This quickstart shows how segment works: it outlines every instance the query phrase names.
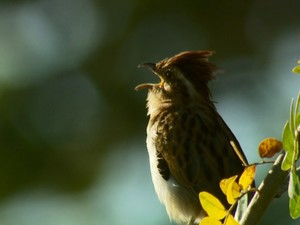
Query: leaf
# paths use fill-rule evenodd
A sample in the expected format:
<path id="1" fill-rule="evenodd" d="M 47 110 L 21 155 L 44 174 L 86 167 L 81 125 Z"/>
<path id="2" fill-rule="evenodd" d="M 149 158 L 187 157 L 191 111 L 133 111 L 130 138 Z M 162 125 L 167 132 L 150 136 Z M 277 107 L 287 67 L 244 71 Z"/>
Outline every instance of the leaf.
<path id="1" fill-rule="evenodd" d="M 290 172 L 290 177 L 288 190 L 288 194 L 290 199 L 289 204 L 290 214 L 293 219 L 300 217 L 300 181 L 296 170 L 293 166 Z"/>
<path id="2" fill-rule="evenodd" d="M 234 182 L 238 176 L 236 175 L 226 179 L 222 179 L 219 184 L 220 188 L 225 195 L 227 195 L 228 190 L 229 186 L 229 185 L 232 181 Z M 235 181 L 236 184 L 232 184 L 230 188 L 232 189 L 233 188 L 236 192 L 240 193 L 241 188 L 240 187 Z"/>
<path id="3" fill-rule="evenodd" d="M 296 114 L 296 119 L 300 119 L 299 116 L 300 118 L 300 92 L 299 92 L 296 102 L 295 112 Z M 299 126 L 300 122 L 299 120 L 294 121 L 296 122 L 296 126 L 298 124 Z"/>
<path id="4" fill-rule="evenodd" d="M 290 123 L 288 120 L 285 125 L 283 131 L 282 137 L 283 141 L 283 149 L 284 149 L 286 153 L 281 166 L 282 170 L 286 171 L 289 170 L 293 162 L 294 141 L 293 135 L 292 133 L 293 133 L 290 128 Z"/>
<path id="5" fill-rule="evenodd" d="M 219 184 L 221 190 L 224 194 L 225 196 L 226 194 L 228 185 L 227 180 L 229 179 L 225 178 L 227 179 L 222 179 Z"/>
<path id="6" fill-rule="evenodd" d="M 277 153 L 282 150 L 283 146 L 283 143 L 277 139 L 275 138 L 267 138 L 263 140 L 262 140 L 259 145 L 259 154 L 261 158 L 270 158 L 274 156 Z"/>
<path id="7" fill-rule="evenodd" d="M 228 214 L 227 218 L 225 220 L 224 225 L 240 225 L 234 218 L 231 214 Z"/>
<path id="8" fill-rule="evenodd" d="M 293 167 L 290 172 L 289 182 L 288 191 L 289 198 L 294 198 L 296 196 L 300 196 L 300 184 L 299 177 L 298 177 L 296 169 Z"/>
<path id="9" fill-rule="evenodd" d="M 294 219 L 298 219 L 296 218 L 300 217 L 300 196 L 299 195 L 295 196 L 296 197 L 290 199 L 289 204 L 290 216 Z"/>
<path id="10" fill-rule="evenodd" d="M 283 147 L 285 151 L 289 152 L 293 152 L 294 146 L 293 140 L 294 138 L 292 133 L 293 133 L 290 128 L 290 121 L 287 121 L 284 127 L 282 137 L 283 143 Z"/>
<path id="11" fill-rule="evenodd" d="M 241 185 L 243 189 L 243 190 L 247 190 L 250 185 L 251 187 L 251 183 L 252 184 L 255 177 L 256 170 L 256 166 L 255 165 L 251 165 L 251 166 L 246 167 L 239 180 L 239 185 Z"/>
<path id="12" fill-rule="evenodd" d="M 295 138 L 296 143 L 294 143 L 295 151 L 294 155 L 295 154 L 294 160 L 298 160 L 299 155 L 300 141 L 300 92 L 299 92 L 296 103 L 295 112 L 295 116 L 294 120 L 295 124 Z"/>
<path id="13" fill-rule="evenodd" d="M 300 74 L 300 65 L 296 66 L 291 70 L 295 73 L 296 73 Z"/>
<path id="14" fill-rule="evenodd" d="M 288 194 L 290 199 L 289 204 L 290 215 L 294 219 L 300 217 L 300 181 L 296 169 L 296 161 L 298 160 L 300 144 L 300 134 L 299 136 L 300 128 L 300 92 L 294 107 L 294 100 L 292 100 L 290 111 L 290 119 L 285 125 L 283 132 L 283 146 L 286 152 L 281 168 L 284 170 L 289 170 L 290 168 L 289 179 Z"/>
<path id="15" fill-rule="evenodd" d="M 282 170 L 285 171 L 289 170 L 291 167 L 293 159 L 293 157 L 292 153 L 286 152 L 286 153 L 283 160 L 281 167 Z"/>
<path id="16" fill-rule="evenodd" d="M 294 99 L 292 99 L 290 109 L 290 118 L 289 122 L 290 130 L 292 133 L 293 140 L 295 136 L 294 137 L 294 133 L 293 131 L 295 130 L 294 111 L 295 110 L 294 103 Z"/>
<path id="17" fill-rule="evenodd" d="M 295 144 L 294 142 L 295 146 L 295 158 L 293 159 L 298 160 L 299 156 L 300 148 L 300 122 L 299 120 L 299 124 L 296 131 L 296 136 L 297 138 Z M 299 117 L 300 120 L 300 114 L 298 115 Z"/>
<path id="18" fill-rule="evenodd" d="M 227 201 L 229 204 L 233 204 L 239 196 L 240 195 L 241 187 L 235 181 L 238 176 L 237 175 L 232 177 L 231 177 L 227 179 L 226 184 L 226 193 Z"/>
<path id="19" fill-rule="evenodd" d="M 289 170 L 294 163 L 298 158 L 299 156 L 299 135 L 297 130 L 298 130 L 300 122 L 300 92 L 296 101 L 295 106 L 294 104 L 294 100 L 292 99 L 290 110 L 290 120 L 286 123 L 284 128 L 283 131 L 283 147 L 286 152 L 286 154 L 284 158 L 281 166 L 282 170 Z"/>
<path id="20" fill-rule="evenodd" d="M 199 224 L 200 225 L 222 225 L 222 223 L 218 220 L 214 218 L 210 217 L 204 217 Z"/>
<path id="21" fill-rule="evenodd" d="M 200 202 L 203 208 L 209 216 L 218 220 L 223 219 L 226 215 L 227 212 L 226 212 L 225 208 L 221 202 L 216 197 L 211 194 L 207 192 L 203 191 L 204 192 L 200 192 L 199 196 Z"/>

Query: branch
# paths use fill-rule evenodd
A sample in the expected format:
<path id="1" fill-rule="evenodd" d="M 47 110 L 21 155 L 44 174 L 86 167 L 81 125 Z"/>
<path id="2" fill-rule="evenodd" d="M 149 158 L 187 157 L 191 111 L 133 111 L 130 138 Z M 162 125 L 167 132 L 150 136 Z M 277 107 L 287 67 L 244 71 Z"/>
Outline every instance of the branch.
<path id="1" fill-rule="evenodd" d="M 245 213 L 240 222 L 241 225 L 248 225 L 259 224 L 259 223 L 267 208 L 271 202 L 278 192 L 278 189 L 283 185 L 287 178 L 289 172 L 281 170 L 281 164 L 284 156 L 284 152 L 278 156 L 273 166 L 266 177 L 259 186 L 258 190 L 255 194 L 245 212 Z"/>

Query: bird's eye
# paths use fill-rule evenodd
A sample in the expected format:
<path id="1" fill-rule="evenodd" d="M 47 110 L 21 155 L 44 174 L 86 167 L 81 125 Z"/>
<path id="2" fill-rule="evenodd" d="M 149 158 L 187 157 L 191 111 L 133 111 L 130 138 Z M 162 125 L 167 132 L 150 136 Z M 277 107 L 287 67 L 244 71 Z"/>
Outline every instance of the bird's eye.
<path id="1" fill-rule="evenodd" d="M 165 73 L 165 77 L 168 79 L 172 77 L 172 72 L 169 68 Z"/>

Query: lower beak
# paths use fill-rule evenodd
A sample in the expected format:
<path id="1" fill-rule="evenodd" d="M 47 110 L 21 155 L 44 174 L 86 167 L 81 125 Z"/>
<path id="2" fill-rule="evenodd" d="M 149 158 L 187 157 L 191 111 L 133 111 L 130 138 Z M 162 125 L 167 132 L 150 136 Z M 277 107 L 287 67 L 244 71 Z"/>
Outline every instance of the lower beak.
<path id="1" fill-rule="evenodd" d="M 148 83 L 144 83 L 146 84 L 141 84 L 135 87 L 135 90 L 138 91 L 144 89 L 150 89 L 156 84 Z"/>
<path id="2" fill-rule="evenodd" d="M 138 91 L 144 89 L 151 89 L 155 86 L 158 86 L 159 88 L 163 88 L 164 84 L 164 83 L 163 79 L 159 78 L 161 79 L 160 83 L 156 84 L 151 83 L 147 83 L 141 84 L 135 87 L 135 90 Z"/>
<path id="3" fill-rule="evenodd" d="M 135 87 L 135 90 L 138 91 L 144 89 L 151 89 L 155 86 L 158 86 L 159 88 L 163 87 L 164 83 L 164 82 L 161 78 L 160 76 L 160 80 L 161 80 L 159 84 L 147 83 L 141 84 Z M 149 69 L 155 74 L 159 76 L 156 71 L 157 68 L 155 63 L 144 63 L 139 65 L 138 64 L 138 68 L 140 68 L 145 67 Z"/>

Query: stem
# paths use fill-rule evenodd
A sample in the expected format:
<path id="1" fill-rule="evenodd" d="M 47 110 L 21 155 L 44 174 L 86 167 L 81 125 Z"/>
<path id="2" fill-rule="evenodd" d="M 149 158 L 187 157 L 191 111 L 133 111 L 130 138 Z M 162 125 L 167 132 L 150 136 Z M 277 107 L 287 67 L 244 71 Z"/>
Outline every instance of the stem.
<path id="1" fill-rule="evenodd" d="M 284 155 L 283 153 L 278 156 L 273 166 L 264 180 L 263 180 L 258 189 L 258 192 L 256 192 L 245 212 L 245 213 L 240 222 L 241 225 L 248 225 L 259 224 L 259 223 L 267 208 L 273 199 L 276 195 L 278 190 L 287 178 L 289 171 L 285 171 L 281 170 L 281 165 Z"/>

